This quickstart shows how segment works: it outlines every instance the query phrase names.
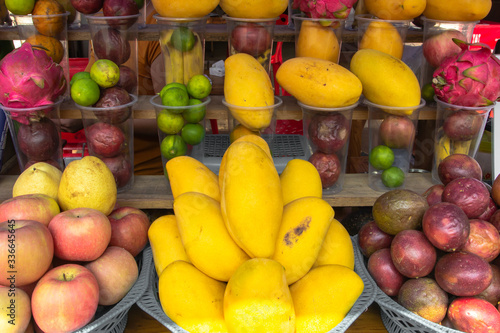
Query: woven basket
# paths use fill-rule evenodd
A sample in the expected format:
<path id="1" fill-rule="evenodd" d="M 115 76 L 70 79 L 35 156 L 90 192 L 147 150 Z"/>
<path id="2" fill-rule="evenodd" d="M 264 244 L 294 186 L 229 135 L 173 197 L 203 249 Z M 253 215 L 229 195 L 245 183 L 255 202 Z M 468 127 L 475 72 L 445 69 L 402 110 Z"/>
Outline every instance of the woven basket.
<path id="1" fill-rule="evenodd" d="M 146 291 L 137 303 L 140 308 L 154 318 L 173 333 L 184 333 L 188 332 L 180 327 L 175 323 L 166 315 L 161 307 L 158 294 L 158 277 L 153 264 L 149 265 L 149 285 Z M 363 259 L 361 254 L 354 239 L 351 239 L 355 252 L 355 271 L 363 278 L 364 286 L 364 290 L 344 319 L 333 329 L 327 333 L 336 333 L 345 332 L 356 319 L 371 305 L 374 300 L 376 295 L 374 282 L 364 279 L 358 270 L 363 264 Z"/>
<path id="2" fill-rule="evenodd" d="M 149 271 L 148 267 L 151 265 L 152 259 L 152 252 L 149 246 L 143 250 L 142 255 L 137 261 L 139 268 L 139 275 L 137 280 L 125 297 L 116 304 L 111 306 L 99 306 L 96 312 L 95 319 L 90 323 L 79 330 L 74 333 L 106 332 L 109 333 L 120 333 L 124 332 L 127 322 L 128 312 L 134 303 L 135 304 L 144 293 L 148 286 Z"/>
<path id="3" fill-rule="evenodd" d="M 363 279 L 370 280 L 375 285 L 376 295 L 375 302 L 381 307 L 381 317 L 384 325 L 389 332 L 394 333 L 460 333 L 462 332 L 439 324 L 434 323 L 406 309 L 386 294 L 378 287 L 366 268 L 366 264 L 367 260 L 364 257 L 358 274 L 363 275 Z M 353 239 L 358 243 L 358 236 L 356 235 Z"/>

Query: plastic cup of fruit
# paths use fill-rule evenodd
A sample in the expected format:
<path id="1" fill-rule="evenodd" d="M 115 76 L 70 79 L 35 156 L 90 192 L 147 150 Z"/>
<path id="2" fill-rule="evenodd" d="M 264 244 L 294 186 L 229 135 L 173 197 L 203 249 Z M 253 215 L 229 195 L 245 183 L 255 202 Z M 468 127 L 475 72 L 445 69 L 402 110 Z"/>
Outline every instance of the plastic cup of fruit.
<path id="1" fill-rule="evenodd" d="M 419 105 L 408 107 L 394 107 L 375 104 L 365 99 L 364 103 L 368 108 L 368 153 L 372 154 L 371 158 L 380 163 L 368 163 L 368 179 L 370 188 L 374 190 L 383 192 L 395 189 L 404 189 L 406 177 L 409 172 L 412 158 L 413 147 L 417 126 L 420 109 L 425 106 L 425 102 L 422 98 Z M 397 174 L 393 167 L 399 168 L 404 176 L 395 181 L 390 179 L 392 175 Z M 388 147 L 392 151 L 393 159 L 392 163 L 388 163 L 388 155 L 386 153 Z M 384 152 L 384 156 L 373 156 L 380 152 Z"/>
<path id="2" fill-rule="evenodd" d="M 176 141 L 178 142 L 183 141 L 186 147 L 185 151 L 185 155 L 192 156 L 203 162 L 204 139 L 202 139 L 200 143 L 193 145 L 187 144 L 182 137 L 182 129 L 186 124 L 200 125 L 206 130 L 205 117 L 200 121 L 194 124 L 194 110 L 199 110 L 201 107 L 206 109 L 211 100 L 210 96 L 202 99 L 200 104 L 185 106 L 167 106 L 163 105 L 160 95 L 156 95 L 150 98 L 150 103 L 154 106 L 157 122 L 157 124 L 165 113 L 172 115 L 173 117 L 182 117 L 184 124 L 179 126 L 175 129 L 176 125 L 167 126 L 163 123 L 158 125 L 157 128 L 160 147 L 165 139 L 166 141 L 173 136 L 177 136 Z M 172 152 L 170 156 L 166 156 L 162 152 L 162 164 L 164 167 L 164 174 L 168 182 L 168 176 L 166 172 L 165 166 L 168 161 L 176 153 Z"/>
<path id="3" fill-rule="evenodd" d="M 67 28 L 67 21 L 70 14 L 69 12 L 59 14 L 43 15 L 14 15 L 14 20 L 18 30 L 20 39 L 38 47 L 43 50 L 57 63 L 63 68 L 64 73 L 67 83 L 70 79 Z M 64 97 L 69 97 L 69 89 L 67 89 Z"/>
<path id="4" fill-rule="evenodd" d="M 303 121 L 303 133 L 307 140 L 306 158 L 316 167 L 322 180 L 323 190 L 324 194 L 333 194 L 338 193 L 342 190 L 344 182 L 352 120 L 353 110 L 358 106 L 358 102 L 348 106 L 335 108 L 321 108 L 311 106 L 298 102 L 302 109 Z"/>
<path id="5" fill-rule="evenodd" d="M 434 98 L 437 104 L 436 121 L 436 125 L 434 135 L 434 156 L 432 168 L 432 178 L 434 182 L 441 183 L 437 170 L 440 163 L 443 159 L 452 154 L 465 154 L 474 158 L 478 150 L 490 112 L 495 106 L 495 104 L 483 107 L 467 107 L 449 104 L 442 101 L 436 96 Z"/>
<path id="6" fill-rule="evenodd" d="M 358 49 L 362 49 L 366 48 L 379 50 L 379 51 L 390 54 L 398 59 L 402 59 L 405 41 L 407 33 L 411 20 L 386 20 L 380 19 L 369 14 L 363 14 L 361 15 L 356 15 L 355 19 L 357 23 L 358 39 Z"/>
<path id="7" fill-rule="evenodd" d="M 240 53 L 246 53 L 252 56 L 259 61 L 264 68 L 270 73 L 271 61 L 275 22 L 279 18 L 264 18 L 260 19 L 238 18 L 232 17 L 225 15 L 224 17 L 227 26 L 229 55 Z"/>
<path id="8" fill-rule="evenodd" d="M 309 18 L 302 14 L 297 14 L 292 16 L 295 28 L 295 53 L 297 57 L 310 57 L 322 59 L 338 63 L 340 58 L 342 40 L 345 24 L 345 19 L 327 19 Z"/>
<path id="9" fill-rule="evenodd" d="M 165 17 L 155 14 L 153 17 L 157 20 L 156 26 L 159 33 L 159 41 L 163 58 L 165 65 L 165 83 L 177 82 L 187 84 L 191 77 L 198 74 L 204 74 L 205 34 L 206 23 L 209 16 L 194 18 L 171 18 Z"/>
<path id="10" fill-rule="evenodd" d="M 439 35 L 444 32 L 451 33 L 449 32 L 457 33 L 461 36 L 465 37 L 465 42 L 471 42 L 474 29 L 478 21 L 449 21 L 435 20 L 424 17 L 422 17 L 423 29 L 423 40 L 424 44 L 429 38 Z M 421 58 L 420 75 L 419 75 L 421 87 L 432 81 L 433 72 L 435 71 L 436 67 L 429 63 L 423 55 Z M 458 37 L 456 34 L 447 38 L 449 39 Z"/>
<path id="11" fill-rule="evenodd" d="M 32 164 L 42 161 L 55 166 L 61 170 L 64 168 L 60 130 L 60 108 L 63 98 L 61 98 L 54 103 L 38 107 L 26 108 L 16 108 L 6 107 L 0 104 L 0 109 L 3 109 L 6 115 L 20 170 L 23 171 Z"/>
<path id="12" fill-rule="evenodd" d="M 133 186 L 134 178 L 134 148 L 133 109 L 138 100 L 137 96 L 130 94 L 131 100 L 128 104 L 112 107 L 87 107 L 79 105 L 75 103 L 81 112 L 89 154 L 100 158 L 106 164 L 113 174 L 116 182 L 118 193 L 124 192 L 128 190 Z"/>
<path id="13" fill-rule="evenodd" d="M 273 152 L 273 145 L 276 133 L 277 113 L 277 109 L 281 106 L 283 102 L 281 98 L 274 96 L 274 104 L 272 105 L 261 107 L 247 107 L 239 106 L 229 103 L 223 97 L 222 104 L 225 105 L 228 111 L 228 125 L 227 127 L 230 134 L 239 125 L 246 127 L 247 130 L 254 132 L 258 132 L 262 138 L 264 138 Z"/>
<path id="14" fill-rule="evenodd" d="M 85 15 L 89 27 L 93 50 L 96 60 L 101 59 L 107 59 L 113 61 L 120 69 L 120 75 L 123 79 L 118 84 L 123 87 L 131 94 L 138 95 L 139 88 L 138 85 L 138 61 L 137 57 L 138 47 L 138 23 L 140 14 L 123 16 L 103 16 L 102 12 L 90 15 Z"/>

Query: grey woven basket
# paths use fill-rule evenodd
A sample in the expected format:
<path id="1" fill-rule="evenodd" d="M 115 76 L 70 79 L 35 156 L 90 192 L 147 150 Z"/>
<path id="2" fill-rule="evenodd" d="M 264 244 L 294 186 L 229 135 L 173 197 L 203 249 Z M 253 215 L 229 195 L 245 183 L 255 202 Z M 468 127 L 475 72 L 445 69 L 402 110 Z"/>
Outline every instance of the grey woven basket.
<path id="1" fill-rule="evenodd" d="M 93 321 L 79 330 L 74 333 L 106 332 L 109 333 L 123 333 L 127 324 L 128 312 L 134 303 L 136 303 L 146 290 L 148 286 L 148 272 L 149 274 L 148 266 L 150 266 L 152 259 L 152 251 L 149 245 L 142 251 L 142 257 L 138 258 L 139 272 L 139 277 L 131 289 L 124 298 L 114 305 L 110 306 L 99 306 Z"/>
<path id="2" fill-rule="evenodd" d="M 386 294 L 378 287 L 368 271 L 366 267 L 366 261 L 364 257 L 360 266 L 360 274 L 364 275 L 364 279 L 371 280 L 375 286 L 376 294 L 375 302 L 381 307 L 381 317 L 384 325 L 389 332 L 394 333 L 460 333 L 462 332 L 439 324 L 434 323 L 406 309 Z M 354 238 L 357 244 L 358 240 L 358 237 L 357 234 Z"/>
<path id="3" fill-rule="evenodd" d="M 180 327 L 167 316 L 161 307 L 158 294 L 158 277 L 154 265 L 150 264 L 149 267 L 149 285 L 146 291 L 137 303 L 137 304 L 142 310 L 150 315 L 173 333 L 183 333 L 188 332 Z M 364 285 L 364 290 L 344 319 L 333 329 L 327 333 L 336 333 L 345 332 L 356 319 L 371 305 L 374 300 L 376 295 L 374 282 L 364 279 L 358 270 L 360 265 L 363 265 L 363 259 L 355 241 L 351 238 L 355 252 L 355 271 L 363 279 Z"/>

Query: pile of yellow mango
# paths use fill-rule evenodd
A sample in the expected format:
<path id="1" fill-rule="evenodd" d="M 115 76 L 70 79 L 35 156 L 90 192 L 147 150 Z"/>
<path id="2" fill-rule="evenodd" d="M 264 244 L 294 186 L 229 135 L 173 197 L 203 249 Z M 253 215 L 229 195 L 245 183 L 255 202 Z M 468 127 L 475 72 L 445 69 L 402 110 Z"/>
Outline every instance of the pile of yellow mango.
<path id="1" fill-rule="evenodd" d="M 341 223 L 334 218 L 334 210 L 322 197 L 321 180 L 315 167 L 306 160 L 294 159 L 289 161 L 281 175 L 277 173 L 267 142 L 258 135 L 246 135 L 234 141 L 224 153 L 218 176 L 200 162 L 189 156 L 176 157 L 167 162 L 166 167 L 174 201 L 174 214 L 160 217 L 151 224 L 149 235 L 158 281 L 159 297 L 162 309 L 177 325 L 191 332 L 238 332 L 251 331 L 274 332 L 328 332 L 342 321 L 364 290 L 364 282 L 354 270 L 354 250 L 350 236 Z"/>

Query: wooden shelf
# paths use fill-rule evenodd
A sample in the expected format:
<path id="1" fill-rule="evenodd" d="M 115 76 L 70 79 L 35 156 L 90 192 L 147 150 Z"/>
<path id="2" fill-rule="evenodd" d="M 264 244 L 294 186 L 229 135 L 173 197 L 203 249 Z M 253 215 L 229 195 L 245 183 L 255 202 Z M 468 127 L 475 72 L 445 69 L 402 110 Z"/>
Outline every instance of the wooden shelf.
<path id="1" fill-rule="evenodd" d="M 134 185 L 129 191 L 118 194 L 118 204 L 122 206 L 130 206 L 142 209 L 171 209 L 173 205 L 173 197 L 170 190 L 167 179 L 162 175 L 136 175 L 134 181 Z M 368 185 L 368 174 L 346 174 L 343 189 L 340 193 L 329 195 L 325 194 L 324 199 L 333 207 L 353 207 L 372 206 L 375 201 L 383 192 L 379 192 L 371 189 Z M 430 173 L 411 173 L 407 175 L 406 184 L 406 188 L 410 189 L 418 193 L 422 193 L 435 183 L 432 182 Z M 5 176 L 0 176 L 0 202 L 12 197 L 12 189 L 18 175 L 7 175 Z"/>
<path id="2" fill-rule="evenodd" d="M 282 96 L 283 104 L 277 109 L 277 119 L 293 119 L 298 120 L 302 119 L 302 111 L 295 98 L 291 96 Z M 138 101 L 134 107 L 133 112 L 134 119 L 153 119 L 156 117 L 154 107 L 150 102 L 151 96 L 143 95 L 138 97 Z M 219 95 L 210 95 L 212 100 L 207 107 L 206 119 L 227 119 L 227 108 L 222 103 L 223 96 Z M 61 107 L 61 118 L 66 119 L 81 119 L 81 113 L 73 101 L 65 101 Z M 436 118 L 436 108 L 431 106 L 426 106 L 419 111 L 419 120 L 432 120 Z M 368 119 L 368 112 L 367 107 L 361 104 L 353 110 L 353 120 L 364 120 Z"/>
<path id="3" fill-rule="evenodd" d="M 208 24 L 206 29 L 205 40 L 216 42 L 227 41 L 227 29 L 226 24 Z M 294 42 L 295 38 L 295 33 L 294 29 L 284 25 L 275 25 L 274 41 L 290 42 Z M 71 41 L 90 40 L 90 31 L 88 25 L 83 25 L 79 28 L 72 28 L 68 29 L 68 40 Z M 152 24 L 138 30 L 138 39 L 142 41 L 153 41 L 158 40 L 158 25 Z M 0 40 L 14 40 L 19 39 L 19 36 L 17 27 L 10 27 L 8 28 L 0 28 Z M 406 41 L 408 43 L 417 43 L 422 42 L 422 30 L 409 30 L 407 34 Z M 357 31 L 345 29 L 342 40 L 345 43 L 357 43 Z"/>

